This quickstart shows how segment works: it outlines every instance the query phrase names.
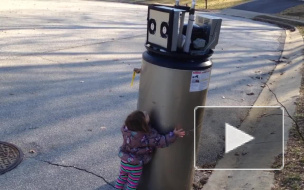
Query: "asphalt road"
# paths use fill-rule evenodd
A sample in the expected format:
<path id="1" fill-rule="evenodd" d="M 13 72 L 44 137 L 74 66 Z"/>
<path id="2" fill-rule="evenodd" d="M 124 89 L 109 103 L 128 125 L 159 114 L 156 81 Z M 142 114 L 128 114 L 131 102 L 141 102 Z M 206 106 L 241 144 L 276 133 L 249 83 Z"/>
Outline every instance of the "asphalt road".
<path id="1" fill-rule="evenodd" d="M 233 9 L 238 9 L 240 10 L 251 11 L 255 12 L 272 14 L 278 13 L 286 9 L 299 5 L 304 4 L 304 1 L 296 0 L 253 0 L 253 1 L 240 5 L 233 7 Z"/>

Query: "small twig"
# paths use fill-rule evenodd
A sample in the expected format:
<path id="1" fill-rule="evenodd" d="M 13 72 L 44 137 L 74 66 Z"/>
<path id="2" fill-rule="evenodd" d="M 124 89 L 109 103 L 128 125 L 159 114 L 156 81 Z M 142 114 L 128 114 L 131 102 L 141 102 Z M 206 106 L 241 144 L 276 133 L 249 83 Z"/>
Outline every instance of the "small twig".
<path id="1" fill-rule="evenodd" d="M 296 127 L 295 127 L 297 132 L 300 137 L 302 141 L 304 141 L 304 137 L 302 133 L 301 132 L 300 127 L 296 121 L 290 114 L 287 109 L 278 99 L 276 95 L 270 88 L 268 85 L 269 84 L 264 83 L 272 94 L 273 94 L 277 102 L 283 107 L 287 114 L 290 119 L 294 122 Z"/>

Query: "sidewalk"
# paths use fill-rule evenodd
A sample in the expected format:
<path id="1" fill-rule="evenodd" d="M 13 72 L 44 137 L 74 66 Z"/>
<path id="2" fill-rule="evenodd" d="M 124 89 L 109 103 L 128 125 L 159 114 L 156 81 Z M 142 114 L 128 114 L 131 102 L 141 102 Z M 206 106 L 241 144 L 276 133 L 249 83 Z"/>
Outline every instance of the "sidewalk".
<path id="1" fill-rule="evenodd" d="M 144 44 L 146 36 L 146 6 L 92 1 L 71 0 L 65 1 L 26 1 L 18 0 L 9 2 L 0 0 L 0 97 L 0 117 L 1 121 L 0 134 L 1 141 L 10 142 L 20 147 L 25 154 L 25 158 L 17 168 L 0 176 L 1 188 L 14 190 L 35 189 L 89 189 L 111 189 L 119 171 L 119 161 L 117 151 L 122 142 L 119 129 L 128 113 L 136 109 L 139 77 L 135 79 L 134 87 L 130 87 L 132 68 L 141 66 L 141 54 L 145 51 Z M 276 65 L 274 61 L 280 59 L 285 40 L 285 31 L 276 26 L 241 18 L 215 14 L 223 19 L 223 23 L 219 43 L 212 58 L 214 63 L 206 105 L 251 105 L 255 103 L 262 90 L 259 83 L 267 81 Z M 263 80 L 256 80 L 256 70 L 263 72 Z M 254 92 L 252 96 L 245 95 L 248 92 Z"/>

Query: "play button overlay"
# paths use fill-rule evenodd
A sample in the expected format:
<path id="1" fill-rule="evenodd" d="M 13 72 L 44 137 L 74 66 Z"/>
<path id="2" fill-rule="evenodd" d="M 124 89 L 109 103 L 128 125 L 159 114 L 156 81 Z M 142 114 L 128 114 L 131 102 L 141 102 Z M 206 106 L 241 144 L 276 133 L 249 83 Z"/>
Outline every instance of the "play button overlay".
<path id="1" fill-rule="evenodd" d="M 227 153 L 244 144 L 254 139 L 254 137 L 243 132 L 232 126 L 227 123 L 225 123 L 225 153 Z"/>
<path id="2" fill-rule="evenodd" d="M 201 106 L 194 109 L 194 167 L 198 170 L 281 170 L 284 166 L 284 110 L 278 106 L 242 106 L 238 107 L 234 106 Z"/>

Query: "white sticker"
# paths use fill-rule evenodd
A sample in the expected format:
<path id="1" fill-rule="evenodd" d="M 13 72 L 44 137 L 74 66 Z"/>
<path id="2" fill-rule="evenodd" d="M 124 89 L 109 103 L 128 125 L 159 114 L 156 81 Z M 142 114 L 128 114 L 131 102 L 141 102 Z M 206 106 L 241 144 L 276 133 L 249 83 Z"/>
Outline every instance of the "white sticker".
<path id="1" fill-rule="evenodd" d="M 211 68 L 208 69 L 203 71 L 193 71 L 192 73 L 190 85 L 190 92 L 193 92 L 202 91 L 208 88 L 210 76 L 211 70 Z"/>

